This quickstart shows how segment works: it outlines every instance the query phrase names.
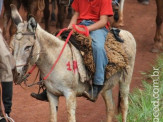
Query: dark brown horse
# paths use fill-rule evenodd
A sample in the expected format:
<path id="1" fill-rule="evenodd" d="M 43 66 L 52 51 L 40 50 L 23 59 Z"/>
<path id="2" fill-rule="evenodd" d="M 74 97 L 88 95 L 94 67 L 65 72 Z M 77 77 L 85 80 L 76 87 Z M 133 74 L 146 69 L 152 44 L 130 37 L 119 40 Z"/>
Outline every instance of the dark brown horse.
<path id="1" fill-rule="evenodd" d="M 159 52 L 160 48 L 161 49 L 163 45 L 163 40 L 161 30 L 161 28 L 163 20 L 163 0 L 156 0 L 157 9 L 156 24 L 156 31 L 154 39 L 154 46 L 152 50 L 152 52 Z"/>
<path id="2" fill-rule="evenodd" d="M 59 29 L 63 28 L 64 25 L 63 25 L 66 18 L 66 12 L 67 14 L 66 10 L 68 6 L 68 14 L 67 18 L 70 19 L 71 19 L 72 15 L 72 11 L 71 4 L 73 1 L 74 0 L 52 0 L 52 3 L 53 3 L 57 2 L 58 13 L 57 14 L 57 19 L 56 28 L 60 28 Z M 52 9 L 52 15 L 55 16 L 54 13 L 54 9 Z M 54 4 L 51 5 L 54 7 L 52 8 L 56 8 L 54 6 L 56 5 Z"/>
<path id="3" fill-rule="evenodd" d="M 27 12 L 27 16 L 31 14 L 37 18 L 37 12 L 38 10 L 43 11 L 44 15 L 45 30 L 49 30 L 48 26 L 49 12 L 50 14 L 49 9 L 49 0 L 4 0 L 4 13 L 3 17 L 4 21 L 2 22 L 4 22 L 3 27 L 3 34 L 6 39 L 6 33 L 7 27 L 9 23 L 11 16 L 11 11 L 10 4 L 14 4 L 18 9 L 21 7 L 21 4 Z M 14 25 L 12 21 L 11 24 L 9 31 L 11 37 L 16 31 L 16 28 L 14 28 Z"/>
<path id="4" fill-rule="evenodd" d="M 112 2 L 114 13 L 114 21 L 112 25 L 114 27 L 120 27 L 124 26 L 124 22 L 123 15 L 124 4 L 125 0 L 111 0 L 114 2 Z M 113 4 L 114 3 L 118 4 L 118 6 Z"/>

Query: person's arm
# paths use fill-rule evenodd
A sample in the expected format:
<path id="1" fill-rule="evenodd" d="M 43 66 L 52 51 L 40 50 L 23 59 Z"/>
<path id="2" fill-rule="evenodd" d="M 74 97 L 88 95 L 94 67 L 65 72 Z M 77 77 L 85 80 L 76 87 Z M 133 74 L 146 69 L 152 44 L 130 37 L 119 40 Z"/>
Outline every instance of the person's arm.
<path id="1" fill-rule="evenodd" d="M 101 15 L 100 18 L 100 20 L 93 24 L 89 26 L 87 26 L 87 27 L 89 31 L 93 31 L 104 27 L 107 25 L 108 21 L 108 16 L 106 15 Z"/>
<path id="2" fill-rule="evenodd" d="M 75 24 L 77 24 L 77 21 L 79 14 L 80 13 L 75 11 L 73 16 L 68 27 L 68 29 L 72 29 L 72 25 Z"/>
<path id="3" fill-rule="evenodd" d="M 101 15 L 100 18 L 100 20 L 93 24 L 89 26 L 87 26 L 87 27 L 89 31 L 93 31 L 104 27 L 107 25 L 108 21 L 108 16 L 106 15 Z M 75 27 L 80 31 L 85 31 L 84 28 L 82 28 L 78 26 Z"/>

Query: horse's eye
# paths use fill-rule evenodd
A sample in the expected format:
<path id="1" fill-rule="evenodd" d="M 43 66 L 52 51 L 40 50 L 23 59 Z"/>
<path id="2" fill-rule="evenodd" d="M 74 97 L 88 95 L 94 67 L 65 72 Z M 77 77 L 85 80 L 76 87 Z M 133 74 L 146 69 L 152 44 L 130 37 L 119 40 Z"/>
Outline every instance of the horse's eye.
<path id="1" fill-rule="evenodd" d="M 27 51 L 28 51 L 33 47 L 31 46 L 26 46 L 24 50 Z"/>
<path id="2" fill-rule="evenodd" d="M 10 52 L 13 54 L 11 55 L 14 55 L 14 51 Z"/>

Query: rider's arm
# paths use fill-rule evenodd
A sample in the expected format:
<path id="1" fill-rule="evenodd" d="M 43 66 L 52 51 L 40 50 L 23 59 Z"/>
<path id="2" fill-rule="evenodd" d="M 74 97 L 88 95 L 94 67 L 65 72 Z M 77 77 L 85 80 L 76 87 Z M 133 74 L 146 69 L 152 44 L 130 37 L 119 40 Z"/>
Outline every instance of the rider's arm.
<path id="1" fill-rule="evenodd" d="M 89 26 L 87 26 L 87 27 L 89 31 L 93 31 L 104 27 L 107 25 L 108 21 L 108 16 L 106 15 L 101 15 L 100 18 L 100 20 L 93 24 Z"/>
<path id="2" fill-rule="evenodd" d="M 68 27 L 68 29 L 72 29 L 72 25 L 75 24 L 77 24 L 77 20 L 79 15 L 79 12 L 75 11 L 73 16 Z"/>
<path id="3" fill-rule="evenodd" d="M 106 15 L 101 15 L 100 18 L 100 20 L 93 24 L 89 26 L 87 26 L 87 27 L 89 31 L 93 31 L 104 27 L 107 25 L 108 21 L 108 16 Z M 85 31 L 85 29 L 78 26 L 76 26 L 77 29 L 81 31 Z"/>

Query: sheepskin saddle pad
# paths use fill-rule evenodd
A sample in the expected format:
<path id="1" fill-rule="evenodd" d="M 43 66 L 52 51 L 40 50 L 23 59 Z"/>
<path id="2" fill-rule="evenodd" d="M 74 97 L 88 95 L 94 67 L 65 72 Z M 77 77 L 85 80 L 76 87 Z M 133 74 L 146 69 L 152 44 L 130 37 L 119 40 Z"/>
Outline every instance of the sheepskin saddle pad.
<path id="1" fill-rule="evenodd" d="M 109 63 L 108 64 L 106 67 L 105 79 L 107 80 L 108 79 L 113 75 L 119 71 L 125 69 L 128 64 L 128 58 L 126 53 L 124 49 L 122 43 L 123 45 L 124 40 L 122 40 L 119 36 L 119 34 L 120 30 L 116 28 L 111 28 L 106 38 L 105 47 L 105 48 L 107 55 Z M 82 34 L 75 32 L 74 32 L 71 37 L 69 42 L 73 44 L 81 53 L 85 66 L 88 71 L 90 76 L 93 77 L 95 72 L 95 64 L 93 60 L 92 47 L 92 40 L 90 36 L 87 37 Z M 61 38 L 65 41 L 70 31 L 66 31 L 61 34 Z"/>

